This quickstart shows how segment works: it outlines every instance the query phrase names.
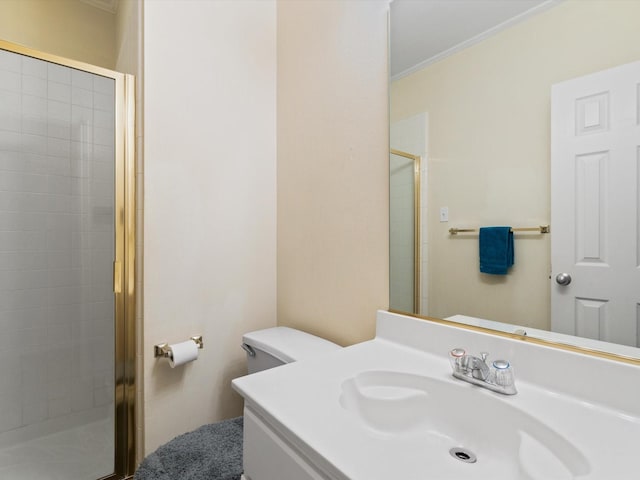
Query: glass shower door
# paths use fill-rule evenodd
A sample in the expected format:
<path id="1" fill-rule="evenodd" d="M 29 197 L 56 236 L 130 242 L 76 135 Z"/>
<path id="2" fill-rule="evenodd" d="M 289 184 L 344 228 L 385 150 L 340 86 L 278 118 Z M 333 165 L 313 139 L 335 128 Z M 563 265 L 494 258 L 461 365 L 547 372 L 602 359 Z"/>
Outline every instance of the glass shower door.
<path id="1" fill-rule="evenodd" d="M 404 152 L 396 150 L 391 150 L 390 155 L 390 266 L 390 309 L 412 313 L 420 313 L 420 286 L 421 282 L 420 269 L 420 157 Z"/>
<path id="2" fill-rule="evenodd" d="M 116 247 L 115 216 L 115 79 L 5 50 L 0 50 L 0 478 L 90 480 L 114 474 L 115 412 L 115 305 L 113 271 Z"/>

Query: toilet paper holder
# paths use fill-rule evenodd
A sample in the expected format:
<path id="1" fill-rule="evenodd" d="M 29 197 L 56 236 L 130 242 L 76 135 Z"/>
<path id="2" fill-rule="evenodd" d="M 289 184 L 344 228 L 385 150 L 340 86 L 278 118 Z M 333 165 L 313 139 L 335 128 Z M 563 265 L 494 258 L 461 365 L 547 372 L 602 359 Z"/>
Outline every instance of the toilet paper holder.
<path id="1" fill-rule="evenodd" d="M 172 353 L 169 347 L 169 343 L 158 344 L 154 345 L 154 358 L 172 358 Z M 203 343 L 202 336 L 200 335 L 198 336 L 194 336 L 190 337 L 190 340 L 194 341 L 199 349 L 203 349 Z"/>

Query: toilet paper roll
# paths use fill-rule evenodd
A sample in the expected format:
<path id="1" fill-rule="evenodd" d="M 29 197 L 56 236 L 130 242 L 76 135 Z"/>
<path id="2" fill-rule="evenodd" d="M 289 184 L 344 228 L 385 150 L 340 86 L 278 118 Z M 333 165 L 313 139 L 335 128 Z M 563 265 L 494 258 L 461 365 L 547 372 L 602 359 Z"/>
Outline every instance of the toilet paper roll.
<path id="1" fill-rule="evenodd" d="M 172 354 L 169 360 L 171 368 L 196 360 L 198 356 L 198 346 L 193 340 L 189 340 L 180 343 L 168 345 Z"/>

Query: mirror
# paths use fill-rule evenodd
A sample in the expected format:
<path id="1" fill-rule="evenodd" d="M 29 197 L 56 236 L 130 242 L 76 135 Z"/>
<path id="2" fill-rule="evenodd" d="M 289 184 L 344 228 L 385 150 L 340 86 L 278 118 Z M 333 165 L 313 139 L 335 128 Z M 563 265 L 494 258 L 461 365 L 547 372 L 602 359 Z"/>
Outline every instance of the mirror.
<path id="1" fill-rule="evenodd" d="M 426 1 L 394 0 L 391 4 L 390 148 L 421 158 L 421 198 L 412 205 L 405 201 L 412 193 L 402 193 L 402 182 L 394 178 L 398 165 L 391 169 L 391 235 L 402 239 L 391 243 L 391 309 L 519 333 L 640 359 L 640 193 L 640 79 L 632 65 L 640 59 L 640 3 L 617 0 L 573 1 Z M 514 228 L 514 264 L 504 276 L 479 272 L 479 228 L 505 225 Z M 620 126 L 625 124 L 625 155 L 618 147 L 599 142 L 613 137 Z M 406 299 L 416 286 L 413 268 L 419 269 L 419 310 Z M 404 233 L 395 232 L 417 209 L 422 212 Z M 603 286 L 595 288 L 594 274 L 607 271 Z M 630 193 L 628 198 L 619 198 L 623 183 Z M 618 308 L 615 293 L 622 295 L 625 306 Z M 611 280 L 622 277 L 622 286 L 612 286 Z M 421 237 L 419 248 L 415 249 L 411 239 Z M 623 85 L 623 91 L 611 90 L 608 85 Z M 450 228 L 475 231 L 450 233 Z M 539 228 L 551 224 L 550 234 Z M 568 285 L 563 273 L 573 277 Z"/>

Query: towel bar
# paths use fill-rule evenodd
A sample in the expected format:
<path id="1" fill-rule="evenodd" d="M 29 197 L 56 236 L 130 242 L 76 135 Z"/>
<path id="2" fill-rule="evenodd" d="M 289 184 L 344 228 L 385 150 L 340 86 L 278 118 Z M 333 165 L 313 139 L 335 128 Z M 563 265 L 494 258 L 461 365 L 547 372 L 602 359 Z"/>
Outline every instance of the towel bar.
<path id="1" fill-rule="evenodd" d="M 512 233 L 513 232 L 530 231 L 534 231 L 543 234 L 550 233 L 550 225 L 541 225 L 536 227 L 523 227 L 511 228 Z M 459 233 L 475 232 L 479 230 L 476 228 L 449 228 L 449 235 L 456 235 Z"/>

